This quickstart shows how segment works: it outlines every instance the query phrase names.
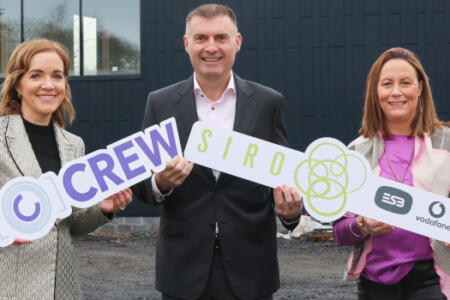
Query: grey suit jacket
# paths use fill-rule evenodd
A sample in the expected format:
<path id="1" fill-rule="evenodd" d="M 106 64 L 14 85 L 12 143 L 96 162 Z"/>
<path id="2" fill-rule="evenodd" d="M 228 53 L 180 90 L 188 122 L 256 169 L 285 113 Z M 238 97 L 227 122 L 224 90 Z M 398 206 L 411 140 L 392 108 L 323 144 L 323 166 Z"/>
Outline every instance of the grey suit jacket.
<path id="1" fill-rule="evenodd" d="M 4 248 L 0 248 L 0 299 L 77 299 L 81 298 L 78 280 L 76 272 L 71 235 L 88 233 L 94 230 L 99 226 L 109 221 L 100 210 L 99 204 L 86 209 L 73 209 L 72 215 L 62 220 L 57 220 L 56 224 L 46 236 L 37 240 L 33 244 L 17 245 L 10 245 Z M 0 116 L 0 187 L 13 178 L 24 176 L 38 178 L 42 173 L 34 153 L 22 120 L 19 115 Z M 54 127 L 56 140 L 62 165 L 71 160 L 84 155 L 84 144 L 81 138 L 66 131 L 55 124 Z"/>
<path id="2" fill-rule="evenodd" d="M 196 165 L 183 184 L 173 190 L 161 205 L 160 230 L 156 258 L 156 286 L 162 293 L 182 299 L 198 299 L 206 285 L 213 255 L 216 221 L 219 228 L 222 258 L 227 276 L 234 293 L 243 299 L 253 299 L 271 294 L 279 288 L 279 274 L 277 256 L 276 221 L 273 206 L 272 189 L 222 172 L 216 182 L 211 169 Z M 284 121 L 284 107 L 282 94 L 272 89 L 250 81 L 244 80 L 235 75 L 235 81 L 237 97 L 234 130 L 246 134 L 278 144 L 287 145 L 286 129 Z M 193 89 L 193 77 L 149 94 L 143 124 L 144 128 L 160 122 L 172 116 L 176 118 L 181 146 L 184 150 L 193 123 L 198 120 Z M 155 203 L 149 179 L 134 187 L 136 195 L 143 201 Z"/>

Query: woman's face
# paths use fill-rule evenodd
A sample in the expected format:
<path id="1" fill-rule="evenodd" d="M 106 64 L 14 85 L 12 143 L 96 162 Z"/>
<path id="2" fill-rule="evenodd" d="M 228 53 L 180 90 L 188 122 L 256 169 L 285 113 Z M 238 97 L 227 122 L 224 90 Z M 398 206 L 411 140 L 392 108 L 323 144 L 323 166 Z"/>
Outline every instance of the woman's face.
<path id="1" fill-rule="evenodd" d="M 414 67 L 409 63 L 402 59 L 391 59 L 385 63 L 381 70 L 378 86 L 378 95 L 380 107 L 384 113 L 386 125 L 390 128 L 397 126 L 409 128 L 417 110 L 418 98 L 421 93 L 422 87 L 422 81 L 419 82 L 417 73 Z"/>
<path id="2" fill-rule="evenodd" d="M 61 105 L 65 95 L 65 89 L 66 79 L 64 75 L 64 67 L 63 62 L 56 52 L 47 51 L 35 54 L 30 61 L 29 69 L 23 75 L 16 89 L 18 93 L 22 97 L 21 108 L 22 114 L 25 120 L 37 125 L 49 125 L 53 113 Z"/>

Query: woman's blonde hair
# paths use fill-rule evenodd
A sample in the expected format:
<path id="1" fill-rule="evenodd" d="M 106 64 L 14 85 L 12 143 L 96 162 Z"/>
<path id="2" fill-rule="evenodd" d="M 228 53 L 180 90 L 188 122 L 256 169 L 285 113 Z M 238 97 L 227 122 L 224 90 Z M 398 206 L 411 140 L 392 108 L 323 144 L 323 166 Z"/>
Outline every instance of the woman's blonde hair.
<path id="1" fill-rule="evenodd" d="M 427 133 L 432 133 L 434 129 L 449 124 L 439 120 L 435 108 L 428 77 L 421 63 L 414 53 L 404 48 L 396 47 L 398 48 L 392 48 L 384 52 L 374 63 L 368 75 L 366 84 L 364 113 L 361 127 L 359 131 L 365 138 L 373 138 L 379 132 L 385 137 L 391 137 L 391 133 L 386 126 L 385 117 L 380 105 L 378 95 L 378 88 L 381 70 L 385 63 L 393 59 L 402 59 L 409 63 L 416 71 L 418 81 L 422 83 L 422 89 L 417 107 L 416 113 L 411 124 L 411 132 L 410 136 L 417 136 L 422 137 Z"/>
<path id="2" fill-rule="evenodd" d="M 15 114 L 21 114 L 21 100 L 16 89 L 22 77 L 29 69 L 31 60 L 35 54 L 43 52 L 55 52 L 61 59 L 64 66 L 65 88 L 65 94 L 62 103 L 52 115 L 52 120 L 60 126 L 64 128 L 67 114 L 71 124 L 75 116 L 75 112 L 71 100 L 71 92 L 68 81 L 70 66 L 70 59 L 64 47 L 60 43 L 50 40 L 41 38 L 24 42 L 17 46 L 11 55 L 8 63 L 6 76 L 0 92 L 1 101 L 0 102 L 0 116 Z"/>

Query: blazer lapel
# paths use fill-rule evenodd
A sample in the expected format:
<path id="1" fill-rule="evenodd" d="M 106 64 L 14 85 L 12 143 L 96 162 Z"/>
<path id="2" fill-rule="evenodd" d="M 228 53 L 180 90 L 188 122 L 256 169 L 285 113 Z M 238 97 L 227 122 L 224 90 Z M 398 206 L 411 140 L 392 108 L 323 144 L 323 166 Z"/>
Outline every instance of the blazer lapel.
<path id="1" fill-rule="evenodd" d="M 355 150 L 366 157 L 372 169 L 374 169 L 377 167 L 379 163 L 379 159 L 380 159 L 384 151 L 384 144 L 382 140 L 382 139 L 377 136 L 374 137 L 374 138 L 363 142 L 363 143 L 355 145 Z"/>
<path id="2" fill-rule="evenodd" d="M 54 123 L 54 128 L 55 138 L 58 149 L 59 155 L 60 155 L 61 167 L 66 163 L 72 160 L 77 158 L 76 152 L 75 150 L 75 146 L 71 143 L 66 138 L 64 134 L 63 129 Z"/>
<path id="3" fill-rule="evenodd" d="M 257 105 L 256 101 L 252 96 L 253 92 L 246 82 L 239 77 L 235 73 L 234 76 L 237 96 L 236 105 L 236 111 L 234 125 L 233 130 L 246 134 L 249 133 L 249 129 L 254 117 Z"/>
<path id="4" fill-rule="evenodd" d="M 195 98 L 193 88 L 193 75 L 186 80 L 181 88 L 178 92 L 178 97 L 175 101 L 175 106 L 177 125 L 180 138 L 181 147 L 184 149 L 186 145 L 190 132 L 194 123 L 198 121 L 198 117 L 195 102 Z"/>
<path id="5" fill-rule="evenodd" d="M 193 75 L 186 80 L 184 84 L 178 92 L 178 97 L 175 102 L 175 108 L 178 132 L 179 132 L 180 141 L 182 149 L 186 148 L 187 140 L 191 130 L 194 123 L 199 120 L 198 118 L 195 101 L 194 89 L 193 80 Z M 211 169 L 201 166 L 197 166 L 193 169 L 198 171 L 198 174 L 204 177 L 213 184 L 215 183 L 215 179 L 211 170 Z"/>
<path id="6" fill-rule="evenodd" d="M 26 132 L 24 124 L 20 115 L 10 115 L 8 118 L 8 123 L 6 133 L 6 140 L 8 149 L 12 157 L 20 171 L 24 176 L 30 176 L 28 177 L 38 178 L 42 173 L 41 169 L 37 160 Z"/>

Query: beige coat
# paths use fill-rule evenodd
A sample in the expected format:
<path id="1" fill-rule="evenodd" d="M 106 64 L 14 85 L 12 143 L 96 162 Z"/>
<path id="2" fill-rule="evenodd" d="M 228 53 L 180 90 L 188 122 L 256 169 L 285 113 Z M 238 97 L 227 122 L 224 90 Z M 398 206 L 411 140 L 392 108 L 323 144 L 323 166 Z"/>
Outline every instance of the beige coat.
<path id="1" fill-rule="evenodd" d="M 98 204 L 86 209 L 73 208 L 72 215 L 62 220 L 58 220 L 49 233 L 32 244 L 12 245 L 0 249 L 0 299 L 81 299 L 74 254 L 70 235 L 85 234 L 110 221 L 101 211 Z M 33 151 L 22 120 L 19 115 L 0 116 L 0 187 L 10 180 L 23 175 L 38 178 L 42 173 L 40 167 Z M 55 124 L 54 128 L 56 141 L 62 165 L 74 159 L 84 155 L 84 144 L 81 138 L 66 131 Z"/>

